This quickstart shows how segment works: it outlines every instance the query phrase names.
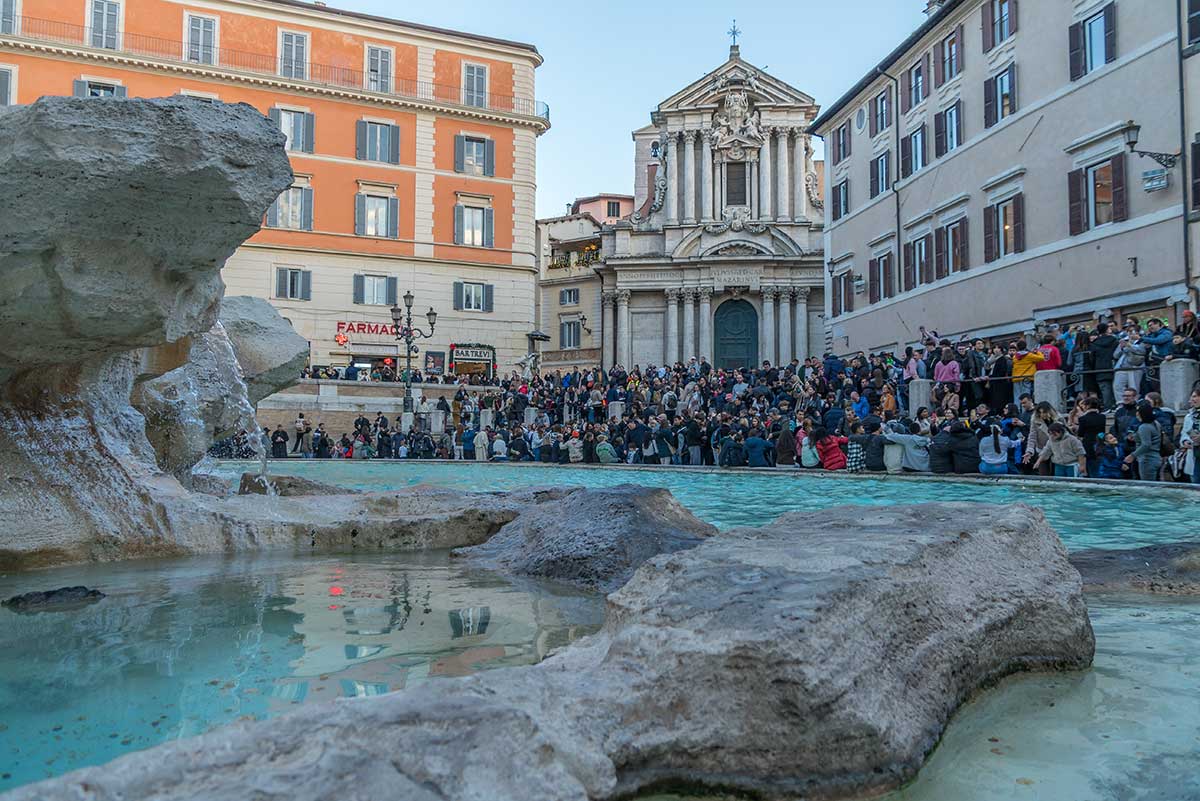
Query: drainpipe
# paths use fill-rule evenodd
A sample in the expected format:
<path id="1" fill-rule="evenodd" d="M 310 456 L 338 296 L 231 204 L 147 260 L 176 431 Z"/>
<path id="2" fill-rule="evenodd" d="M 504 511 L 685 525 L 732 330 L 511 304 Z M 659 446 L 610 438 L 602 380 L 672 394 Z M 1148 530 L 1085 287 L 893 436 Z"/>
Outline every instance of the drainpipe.
<path id="1" fill-rule="evenodd" d="M 1188 202 L 1188 188 L 1190 184 L 1189 159 L 1189 144 L 1187 140 L 1187 131 L 1184 54 L 1186 33 L 1184 25 L 1185 13 L 1184 0 L 1177 0 L 1178 87 L 1180 122 L 1180 163 L 1182 171 L 1181 181 L 1183 200 L 1182 226 L 1183 230 L 1183 258 L 1185 287 L 1191 300 L 1190 306 L 1194 311 L 1199 307 L 1196 287 L 1191 286 L 1191 260 L 1189 211 Z"/>
<path id="2" fill-rule="evenodd" d="M 894 176 L 888 176 L 892 178 L 891 187 L 894 200 L 894 210 L 896 229 L 896 246 L 894 276 L 900 286 L 903 282 L 903 250 L 901 238 L 901 205 L 898 184 L 901 178 L 900 174 L 901 166 L 899 95 L 900 91 L 900 80 L 881 68 L 877 67 L 876 73 L 890 80 L 893 86 L 892 106 L 889 110 L 892 115 L 894 146 Z"/>

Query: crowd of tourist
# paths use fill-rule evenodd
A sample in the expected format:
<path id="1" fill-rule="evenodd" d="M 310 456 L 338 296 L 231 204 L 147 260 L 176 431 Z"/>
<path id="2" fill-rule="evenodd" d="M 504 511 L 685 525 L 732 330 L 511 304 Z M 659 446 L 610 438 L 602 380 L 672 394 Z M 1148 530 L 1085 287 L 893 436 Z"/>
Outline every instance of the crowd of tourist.
<path id="1" fill-rule="evenodd" d="M 353 364 L 343 367 L 326 366 L 320 367 L 306 366 L 300 375 L 302 379 L 338 380 L 375 383 L 386 382 L 405 382 L 406 368 L 396 369 L 384 361 L 368 367 L 360 367 Z M 412 373 L 412 383 L 451 384 L 474 386 L 499 386 L 502 382 L 500 376 L 491 376 L 483 372 L 454 374 L 450 373 L 422 373 L 421 368 L 413 368 Z"/>
<path id="2" fill-rule="evenodd" d="M 1026 474 L 1137 480 L 1200 480 L 1195 451 L 1200 445 L 1200 387 L 1191 393 L 1189 410 L 1165 408 L 1158 390 L 1158 365 L 1167 360 L 1200 355 L 1200 334 L 1190 312 L 1177 332 L 1158 320 L 1128 320 L 1118 329 L 1102 322 L 1094 328 L 1050 326 L 1037 348 L 1020 341 L 988 345 L 981 340 L 950 342 L 922 328 L 922 343 L 901 353 L 863 354 L 847 359 L 833 355 L 739 369 L 716 369 L 704 357 L 669 366 L 595 368 L 513 375 L 494 387 L 461 386 L 450 396 L 421 400 L 411 429 L 403 432 L 398 419 L 358 417 L 351 431 L 333 433 L 303 416 L 261 433 L 274 457 L 413 459 L 425 458 L 576 463 L 770 467 L 859 472 Z M 1033 401 L 1033 375 L 1043 369 L 1064 370 L 1070 378 L 1062 403 Z M 909 389 L 916 378 L 933 381 L 929 404 L 912 409 Z"/>

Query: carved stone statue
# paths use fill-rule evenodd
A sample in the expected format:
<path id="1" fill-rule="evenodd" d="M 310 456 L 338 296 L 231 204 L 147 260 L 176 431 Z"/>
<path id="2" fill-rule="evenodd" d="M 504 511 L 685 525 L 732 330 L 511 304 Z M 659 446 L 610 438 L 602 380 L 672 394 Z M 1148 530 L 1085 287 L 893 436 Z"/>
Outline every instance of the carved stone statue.
<path id="1" fill-rule="evenodd" d="M 728 93 L 723 100 L 722 107 L 714 116 L 714 140 L 717 148 L 726 148 L 738 144 L 756 147 L 763 143 L 759 111 L 751 109 L 750 99 L 745 90 L 737 89 Z"/>

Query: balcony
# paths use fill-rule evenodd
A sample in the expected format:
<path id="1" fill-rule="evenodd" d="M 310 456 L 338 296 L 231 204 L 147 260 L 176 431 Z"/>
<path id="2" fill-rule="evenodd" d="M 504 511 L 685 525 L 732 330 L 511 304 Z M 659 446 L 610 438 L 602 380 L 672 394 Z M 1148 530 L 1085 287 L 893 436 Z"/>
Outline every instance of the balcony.
<path id="1" fill-rule="evenodd" d="M 303 61 L 287 60 L 271 55 L 219 48 L 200 44 L 141 35 L 113 29 L 103 30 L 78 25 L 28 17 L 4 17 L 0 22 L 0 41 L 9 39 L 46 43 L 121 54 L 198 67 L 277 77 L 310 85 L 346 89 L 415 101 L 497 113 L 539 118 L 549 123 L 549 106 L 533 99 L 467 91 L 464 87 L 401 79 L 392 75 Z"/>

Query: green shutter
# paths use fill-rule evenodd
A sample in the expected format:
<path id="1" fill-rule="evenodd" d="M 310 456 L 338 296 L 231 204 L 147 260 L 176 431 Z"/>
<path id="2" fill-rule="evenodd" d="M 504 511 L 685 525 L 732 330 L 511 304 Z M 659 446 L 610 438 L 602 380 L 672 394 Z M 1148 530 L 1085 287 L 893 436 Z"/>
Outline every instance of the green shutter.
<path id="1" fill-rule="evenodd" d="M 278 227 L 278 195 L 268 208 L 266 216 L 266 223 L 267 227 Z"/>
<path id="2" fill-rule="evenodd" d="M 456 310 L 462 310 L 464 303 L 464 287 L 463 282 L 454 282 L 453 287 L 453 308 Z"/>
<path id="3" fill-rule="evenodd" d="M 386 280 L 386 301 L 389 305 L 393 306 L 397 305 L 398 295 L 398 279 L 394 276 L 389 276 Z"/>
<path id="4" fill-rule="evenodd" d="M 6 106 L 11 104 L 10 91 L 11 84 L 9 71 L 4 70 L 0 70 L 0 106 Z"/>
<path id="5" fill-rule="evenodd" d="M 303 144 L 302 151 L 308 153 L 314 153 L 315 135 L 315 115 L 311 113 L 305 113 L 303 117 Z"/>
<path id="6" fill-rule="evenodd" d="M 278 298 L 286 298 L 288 293 L 288 270 L 285 268 L 276 268 L 276 287 L 275 296 Z"/>
<path id="7" fill-rule="evenodd" d="M 310 270 L 306 270 L 301 272 L 301 300 L 310 301 L 311 299 L 311 294 L 312 274 Z"/>
<path id="8" fill-rule="evenodd" d="M 73 83 L 73 96 L 78 97 L 89 97 L 88 82 L 84 80 L 75 80 Z"/>
<path id="9" fill-rule="evenodd" d="M 356 122 L 356 157 L 359 161 L 367 159 L 367 143 L 368 123 L 362 119 Z"/>
<path id="10" fill-rule="evenodd" d="M 360 236 L 365 235 L 366 205 L 366 196 L 360 193 L 355 195 L 355 234 Z"/>
<path id="11" fill-rule="evenodd" d="M 495 176 L 495 142 L 488 138 L 485 142 L 485 153 L 484 176 Z"/>
<path id="12" fill-rule="evenodd" d="M 301 189 L 302 204 L 301 213 L 301 226 L 302 230 L 309 231 L 313 230 L 313 191 L 311 187 L 305 187 Z"/>
<path id="13" fill-rule="evenodd" d="M 454 243 L 459 245 L 463 244 L 464 238 L 464 207 L 460 204 L 454 205 Z"/>
<path id="14" fill-rule="evenodd" d="M 392 197 L 388 199 L 388 236 L 393 239 L 398 238 L 398 228 L 399 202 L 397 197 Z"/>
<path id="15" fill-rule="evenodd" d="M 461 173 L 465 171 L 465 136 L 461 135 L 455 135 L 454 166 L 455 171 Z"/>
<path id="16" fill-rule="evenodd" d="M 487 313 L 493 312 L 494 308 L 494 286 L 490 284 L 486 284 L 483 288 L 483 311 Z"/>
<path id="17" fill-rule="evenodd" d="M 390 125 L 388 135 L 388 159 L 389 163 L 396 164 L 400 163 L 399 147 L 400 141 L 400 128 L 396 125 Z"/>
<path id="18" fill-rule="evenodd" d="M 494 247 L 494 213 L 492 208 L 483 209 L 484 222 L 483 239 L 483 246 L 489 248 Z"/>
<path id="19" fill-rule="evenodd" d="M 365 301 L 365 277 L 361 274 L 355 274 L 353 277 L 353 304 L 363 304 Z"/>

